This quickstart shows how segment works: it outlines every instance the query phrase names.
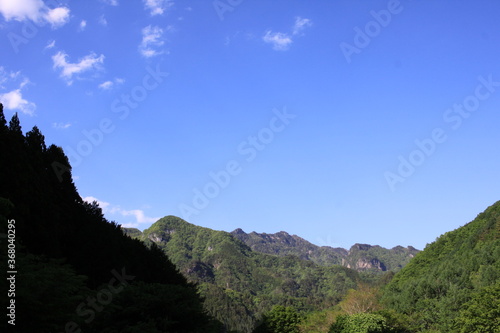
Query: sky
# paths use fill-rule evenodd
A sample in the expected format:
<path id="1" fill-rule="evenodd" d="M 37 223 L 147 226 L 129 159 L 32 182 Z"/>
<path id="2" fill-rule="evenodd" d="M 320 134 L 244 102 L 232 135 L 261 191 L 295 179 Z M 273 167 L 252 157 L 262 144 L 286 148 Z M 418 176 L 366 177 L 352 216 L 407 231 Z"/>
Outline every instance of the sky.
<path id="1" fill-rule="evenodd" d="M 422 249 L 440 235 L 466 224 L 499 199 L 500 125 L 500 2 L 493 0 L 474 1 L 415 0 L 365 1 L 217 0 L 213 1 L 143 0 L 94 0 L 82 1 L 0 0 L 0 97 L 7 119 L 17 112 L 25 132 L 38 125 L 48 143 L 62 147 L 70 159 L 75 185 L 84 200 L 98 201 L 108 220 L 143 230 L 165 215 L 176 215 L 193 224 L 218 230 L 274 233 L 283 230 L 319 245 L 348 248 L 355 243 L 377 244 L 388 248 L 400 245 Z"/>

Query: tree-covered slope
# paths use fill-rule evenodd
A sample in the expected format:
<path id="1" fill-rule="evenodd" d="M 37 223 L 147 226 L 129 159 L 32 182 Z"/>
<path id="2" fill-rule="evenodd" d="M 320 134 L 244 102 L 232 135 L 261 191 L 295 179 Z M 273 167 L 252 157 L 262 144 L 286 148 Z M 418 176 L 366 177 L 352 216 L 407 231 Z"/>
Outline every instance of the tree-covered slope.
<path id="1" fill-rule="evenodd" d="M 384 301 L 391 308 L 407 316 L 412 328 L 416 331 L 432 329 L 442 332 L 500 332 L 500 292 L 500 200 L 480 214 L 471 222 L 453 231 L 445 233 L 421 252 L 397 274 L 385 290 Z"/>
<path id="2" fill-rule="evenodd" d="M 280 256 L 265 254 L 252 251 L 250 247 L 226 232 L 213 230 L 193 225 L 177 217 L 168 216 L 159 220 L 143 232 L 142 239 L 148 243 L 156 243 L 190 281 L 197 283 L 205 299 L 205 306 L 209 313 L 225 323 L 228 328 L 242 332 L 251 332 L 262 316 L 275 305 L 293 306 L 300 311 L 307 311 L 325 308 L 337 303 L 349 288 L 354 288 L 359 277 L 355 271 L 339 266 L 320 266 L 309 260 L 304 260 L 292 255 Z"/>
<path id="3" fill-rule="evenodd" d="M 15 315 L 15 326 L 2 321 L 0 331 L 31 332 L 176 332 L 208 332 L 212 331 L 211 320 L 205 313 L 197 291 L 176 268 L 160 248 L 154 246 L 148 247 L 142 242 L 124 235 L 117 223 L 107 221 L 96 203 L 89 204 L 82 200 L 72 180 L 71 167 L 62 149 L 54 145 L 47 147 L 43 136 L 36 126 L 24 135 L 18 118 L 15 114 L 7 125 L 0 103 L 0 234 L 15 234 L 15 240 L 0 237 L 0 261 L 4 269 L 7 262 L 7 241 L 16 254 L 9 253 L 12 266 L 15 271 L 15 296 L 3 297 L 1 303 L 5 310 L 14 298 L 16 306 Z M 0 288 L 7 293 L 7 281 L 4 277 L 0 283 Z"/>
<path id="4" fill-rule="evenodd" d="M 356 244 L 351 247 L 349 251 L 342 248 L 334 248 L 327 246 L 317 246 L 296 235 L 291 235 L 283 231 L 272 234 L 251 232 L 246 234 L 242 229 L 237 229 L 230 233 L 246 244 L 253 250 L 258 252 L 283 256 L 286 255 L 294 255 L 302 259 L 310 260 L 320 265 L 342 265 L 360 271 L 382 272 L 388 270 L 397 271 L 409 262 L 419 251 L 411 246 L 406 248 L 399 246 L 389 249 L 378 246 L 373 246 L 365 244 Z"/>

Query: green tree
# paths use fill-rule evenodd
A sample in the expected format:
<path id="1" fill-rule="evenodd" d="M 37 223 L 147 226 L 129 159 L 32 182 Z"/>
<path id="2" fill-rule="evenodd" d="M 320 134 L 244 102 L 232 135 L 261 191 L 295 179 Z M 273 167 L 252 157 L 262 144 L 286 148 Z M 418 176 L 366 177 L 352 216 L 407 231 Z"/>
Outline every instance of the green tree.
<path id="1" fill-rule="evenodd" d="M 475 294 L 469 302 L 465 303 L 464 307 L 460 312 L 460 316 L 456 319 L 457 326 L 461 333 L 481 333 L 485 332 L 492 333 L 500 333 L 500 280 L 494 285 L 483 289 Z"/>
<path id="2" fill-rule="evenodd" d="M 287 307 L 279 305 L 272 308 L 264 317 L 263 322 L 255 331 L 255 333 L 299 333 L 299 325 L 302 320 L 302 318 L 293 307 Z"/>
<path id="3" fill-rule="evenodd" d="M 377 314 L 361 313 L 350 315 L 342 315 L 338 317 L 336 321 L 331 327 L 329 333 L 389 333 L 390 331 L 387 325 L 386 320 L 383 316 Z"/>
<path id="4" fill-rule="evenodd" d="M 378 302 L 378 289 L 364 284 L 360 284 L 357 290 L 352 289 L 348 290 L 347 294 L 344 298 L 339 304 L 340 308 L 346 313 L 350 315 L 358 313 L 366 313 L 375 311 L 380 309 L 380 306 Z"/>

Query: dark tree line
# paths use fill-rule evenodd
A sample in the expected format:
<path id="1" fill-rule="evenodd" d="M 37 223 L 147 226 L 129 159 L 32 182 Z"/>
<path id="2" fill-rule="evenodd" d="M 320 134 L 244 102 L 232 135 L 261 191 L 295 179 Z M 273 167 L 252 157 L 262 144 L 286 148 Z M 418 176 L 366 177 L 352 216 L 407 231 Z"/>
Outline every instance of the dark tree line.
<path id="1" fill-rule="evenodd" d="M 106 220 L 96 202 L 91 204 L 83 201 L 73 183 L 69 161 L 61 148 L 54 145 L 47 147 L 42 133 L 36 126 L 24 135 L 17 114 L 7 123 L 0 103 L 0 233 L 6 234 L 7 220 L 14 219 L 16 228 L 16 267 L 18 271 L 16 286 L 16 321 L 15 332 L 76 332 L 80 329 L 85 332 L 205 332 L 218 331 L 218 324 L 204 313 L 201 300 L 194 285 L 187 282 L 160 248 L 153 245 L 147 247 L 141 242 L 124 235 L 119 225 Z M 2 268 L 7 262 L 6 253 L 7 245 L 3 237 L 0 241 Z M 2 278 L 2 294 L 7 288 L 6 281 Z"/>

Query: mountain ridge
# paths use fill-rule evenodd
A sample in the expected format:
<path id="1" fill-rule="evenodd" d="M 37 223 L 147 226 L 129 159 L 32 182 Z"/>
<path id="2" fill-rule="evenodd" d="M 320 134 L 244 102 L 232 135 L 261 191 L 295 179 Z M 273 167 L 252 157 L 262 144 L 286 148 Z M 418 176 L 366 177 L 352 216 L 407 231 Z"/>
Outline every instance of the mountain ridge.
<path id="1" fill-rule="evenodd" d="M 376 245 L 357 243 L 351 246 L 349 250 L 340 247 L 320 246 L 314 244 L 294 234 L 291 235 L 285 231 L 280 231 L 272 234 L 252 232 L 248 233 L 244 232 L 240 227 L 229 233 L 239 239 L 249 246 L 252 250 L 263 253 L 279 255 L 297 255 L 300 259 L 311 260 L 320 265 L 340 265 L 358 270 L 368 270 L 372 269 L 382 271 L 391 270 L 395 271 L 401 268 L 420 251 L 411 246 L 403 247 L 399 245 L 389 249 Z M 390 254 L 391 252 L 400 256 L 399 260 L 394 260 Z M 367 256 L 360 255 L 360 252 L 366 252 Z M 386 263 L 382 262 L 379 257 L 383 258 Z"/>
<path id="2" fill-rule="evenodd" d="M 292 235 L 285 231 L 281 231 L 274 233 L 258 233 L 254 231 L 247 233 L 242 228 L 238 228 L 230 232 L 220 231 L 231 235 L 245 244 L 253 251 L 261 253 L 280 256 L 293 255 L 305 260 L 309 260 L 319 265 L 325 266 L 332 265 L 338 265 L 354 269 L 358 271 L 378 271 L 382 272 L 387 271 L 398 271 L 412 258 L 421 251 L 411 246 L 404 247 L 400 245 L 395 246 L 389 249 L 381 246 L 361 243 L 355 243 L 348 249 L 340 247 L 322 246 L 316 245 L 295 234 Z M 133 228 L 122 228 L 129 236 L 140 239 L 143 234 L 139 229 Z M 217 231 L 212 229 L 196 225 L 181 219 L 173 215 L 168 215 L 164 218 L 170 217 L 181 220 L 191 226 L 202 228 L 206 230 Z M 154 236 L 150 240 L 156 243 L 165 239 Z M 173 230 L 165 230 L 167 234 Z"/>

